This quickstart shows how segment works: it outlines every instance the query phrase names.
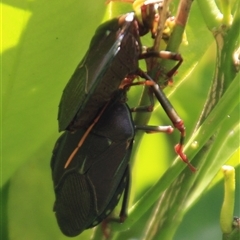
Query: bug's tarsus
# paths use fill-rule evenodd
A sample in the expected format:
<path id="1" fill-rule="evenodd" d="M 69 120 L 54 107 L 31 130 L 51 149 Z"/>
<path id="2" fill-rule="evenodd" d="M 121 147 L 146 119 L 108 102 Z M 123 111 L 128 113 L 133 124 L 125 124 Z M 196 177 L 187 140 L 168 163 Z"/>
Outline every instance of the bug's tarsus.
<path id="1" fill-rule="evenodd" d="M 121 211 L 120 210 L 119 219 L 120 223 L 123 223 L 127 217 L 128 215 L 127 213 L 129 201 L 130 190 L 131 182 L 131 178 L 130 167 L 128 164 L 126 171 L 126 185 L 123 196 Z"/>
<path id="2" fill-rule="evenodd" d="M 179 144 L 178 143 L 175 147 L 175 150 L 176 152 L 179 156 L 183 162 L 187 164 L 189 168 L 193 173 L 197 171 L 197 167 L 196 169 L 189 161 L 187 157 L 183 152 L 183 145 Z"/>
<path id="3" fill-rule="evenodd" d="M 110 235 L 111 235 L 110 229 L 108 224 L 108 220 L 106 219 L 104 219 L 101 224 L 101 226 L 102 232 L 106 240 L 109 239 L 110 239 Z"/>

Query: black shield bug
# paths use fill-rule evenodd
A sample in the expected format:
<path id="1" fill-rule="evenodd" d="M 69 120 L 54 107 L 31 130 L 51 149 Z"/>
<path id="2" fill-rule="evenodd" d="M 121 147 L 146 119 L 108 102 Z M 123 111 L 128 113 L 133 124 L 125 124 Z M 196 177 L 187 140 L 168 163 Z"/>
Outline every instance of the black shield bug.
<path id="1" fill-rule="evenodd" d="M 149 132 L 169 132 L 173 130 L 170 126 L 163 128 L 156 126 L 135 126 L 129 108 L 125 102 L 125 95 L 128 88 L 134 84 L 133 80 L 137 75 L 147 80 L 144 84 L 149 85 L 150 95 L 154 94 L 175 126 L 181 133 L 180 141 L 176 148 L 177 153 L 189 166 L 192 171 L 196 170 L 188 161 L 182 151 L 185 134 L 185 128 L 183 123 L 157 83 L 138 67 L 138 60 L 142 58 L 155 57 L 163 57 L 180 61 L 170 72 L 171 76 L 182 62 L 181 55 L 167 52 L 143 52 L 140 37 L 150 30 L 154 35 L 154 10 L 150 15 L 151 21 L 140 22 L 135 13 L 130 13 L 109 21 L 98 28 L 92 40 L 88 51 L 76 70 L 65 88 L 60 102 L 58 118 L 59 122 L 59 130 L 68 130 L 57 140 L 51 161 L 52 175 L 56 199 L 54 209 L 59 226 L 63 233 L 68 236 L 76 236 L 86 229 L 95 226 L 104 220 L 112 211 L 119 202 L 120 196 L 124 193 L 122 208 L 120 215 L 121 222 L 126 216 L 126 212 L 130 177 L 129 164 L 135 131 L 142 130 Z M 133 110 L 137 111 L 147 110 L 140 107 Z M 152 6 L 152 2 L 162 2 L 153 0 L 148 7 Z"/>
<path id="2" fill-rule="evenodd" d="M 119 88 L 121 88 L 125 79 L 133 81 L 136 76 L 140 76 L 138 64 L 139 59 L 154 57 L 160 57 L 167 58 L 179 61 L 174 70 L 181 64 L 183 58 L 178 54 L 164 51 L 156 52 L 149 52 L 143 51 L 140 37 L 151 31 L 153 36 L 155 33 L 157 13 L 156 4 L 162 3 L 162 1 L 151 1 L 150 3 L 141 5 L 139 15 L 133 12 L 125 14 L 117 18 L 111 20 L 99 26 L 92 39 L 88 50 L 85 56 L 77 67 L 65 88 L 63 92 L 59 106 L 58 118 L 59 126 L 59 131 L 66 130 L 72 131 L 90 125 L 97 115 L 99 111 L 112 97 Z M 172 76 L 175 71 L 171 71 Z"/>
<path id="3" fill-rule="evenodd" d="M 129 164 L 135 131 L 140 130 L 147 132 L 170 132 L 174 129 L 170 126 L 163 127 L 159 126 L 135 126 L 131 116 L 131 112 L 127 104 L 122 101 L 120 96 L 124 95 L 125 91 L 119 90 L 117 95 L 103 108 L 98 120 L 85 138 L 86 129 L 79 129 L 73 133 L 68 131 L 62 134 L 55 144 L 51 161 L 52 176 L 56 198 L 54 209 L 59 226 L 62 232 L 68 236 L 75 236 L 81 233 L 85 229 L 93 227 L 103 221 L 112 211 L 118 203 L 123 191 L 124 193 L 122 207 L 120 214 L 120 222 L 124 221 L 127 215 L 127 207 L 129 191 L 129 181 L 130 177 Z"/>
<path id="4" fill-rule="evenodd" d="M 55 190 L 56 200 L 54 206 L 59 227 L 66 236 L 76 236 L 86 229 L 95 226 L 108 216 L 116 206 L 124 189 L 126 196 L 128 192 L 129 176 L 128 164 L 130 157 L 134 133 L 134 125 L 132 119 L 131 114 L 127 105 L 118 101 L 112 102 L 107 108 L 104 113 L 89 134 L 80 148 L 77 147 L 86 130 L 80 129 L 73 133 L 67 131 L 61 135 L 56 143 L 51 161 L 52 175 Z M 67 160 L 75 149 L 77 149 L 71 162 L 66 169 L 64 167 Z M 124 209 L 121 217 L 124 218 L 125 211 Z M 124 203 L 126 206 L 127 197 L 125 197 Z"/>

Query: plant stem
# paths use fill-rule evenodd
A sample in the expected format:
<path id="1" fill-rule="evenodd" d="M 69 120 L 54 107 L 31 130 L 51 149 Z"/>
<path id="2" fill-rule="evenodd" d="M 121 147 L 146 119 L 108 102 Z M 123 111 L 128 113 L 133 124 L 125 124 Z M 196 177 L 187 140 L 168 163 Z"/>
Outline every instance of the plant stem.
<path id="1" fill-rule="evenodd" d="M 201 11 L 206 24 L 206 25 L 210 31 L 215 31 L 215 29 L 219 27 L 219 23 L 220 24 L 222 19 L 222 15 L 216 4 L 217 3 L 213 0 L 197 0 L 198 5 Z"/>

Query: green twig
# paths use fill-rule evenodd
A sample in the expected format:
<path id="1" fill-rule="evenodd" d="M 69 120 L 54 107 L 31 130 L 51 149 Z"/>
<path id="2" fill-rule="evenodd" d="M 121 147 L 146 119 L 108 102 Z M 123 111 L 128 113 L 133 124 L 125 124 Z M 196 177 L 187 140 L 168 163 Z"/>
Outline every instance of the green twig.
<path id="1" fill-rule="evenodd" d="M 218 8 L 215 1 L 213 0 L 197 0 L 198 5 L 201 11 L 206 24 L 206 25 L 210 31 L 214 31 L 218 28 L 221 23 L 222 19 L 222 14 Z"/>

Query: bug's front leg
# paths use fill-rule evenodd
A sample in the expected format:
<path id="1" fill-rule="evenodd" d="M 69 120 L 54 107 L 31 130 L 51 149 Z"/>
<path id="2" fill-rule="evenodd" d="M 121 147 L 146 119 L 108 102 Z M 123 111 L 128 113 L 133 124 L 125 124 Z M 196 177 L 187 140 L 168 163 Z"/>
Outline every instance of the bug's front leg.
<path id="1" fill-rule="evenodd" d="M 139 59 L 140 59 L 159 58 L 167 60 L 171 60 L 179 62 L 171 69 L 171 70 L 166 73 L 162 73 L 161 69 L 158 69 L 158 71 L 157 75 L 163 75 L 164 75 L 167 80 L 167 83 L 172 82 L 172 77 L 174 76 L 178 69 L 181 65 L 183 61 L 181 54 L 169 51 L 154 51 L 149 48 L 143 47 L 142 49 L 142 53 L 140 54 Z M 158 80 L 158 76 L 156 77 Z M 159 65 L 158 68 L 160 67 Z"/>

